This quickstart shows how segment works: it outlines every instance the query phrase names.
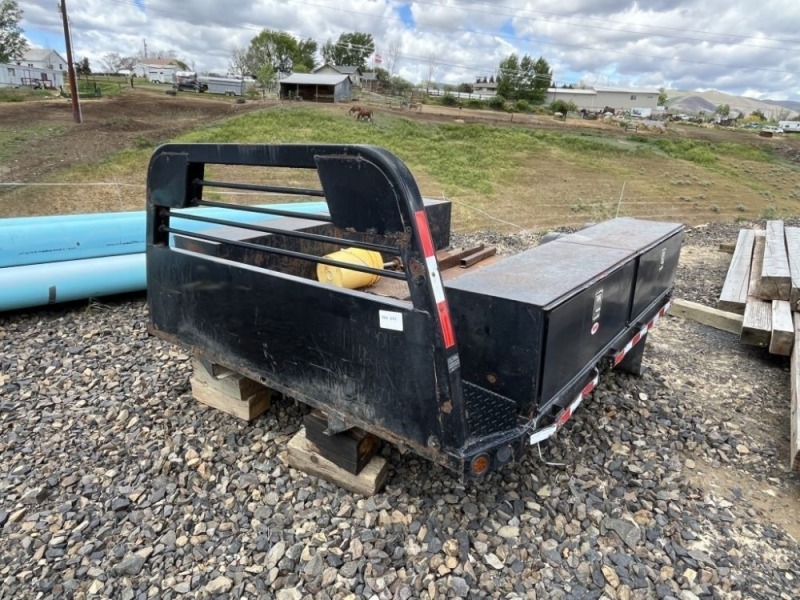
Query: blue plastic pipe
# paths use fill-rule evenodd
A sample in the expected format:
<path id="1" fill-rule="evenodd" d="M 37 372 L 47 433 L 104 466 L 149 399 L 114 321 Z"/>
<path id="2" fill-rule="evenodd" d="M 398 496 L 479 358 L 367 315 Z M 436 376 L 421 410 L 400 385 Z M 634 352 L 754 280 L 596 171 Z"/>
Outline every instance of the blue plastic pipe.
<path id="1" fill-rule="evenodd" d="M 146 261 L 144 253 L 133 254 L 12 267 L 0 269 L 0 311 L 5 311 L 116 294 L 138 291 L 146 289 Z"/>
<path id="2" fill-rule="evenodd" d="M 0 268 L 86 259 L 99 257 L 141 253 L 145 251 L 146 225 L 145 211 L 130 212 L 69 215 L 0 219 Z M 277 217 L 257 213 L 216 208 L 194 208 L 184 212 L 215 218 L 247 223 L 269 220 Z M 260 206 L 293 211 L 305 214 L 327 212 L 327 204 L 323 202 L 307 202 L 264 205 Z M 220 226 L 212 224 L 175 218 L 173 222 L 176 228 L 197 232 Z"/>

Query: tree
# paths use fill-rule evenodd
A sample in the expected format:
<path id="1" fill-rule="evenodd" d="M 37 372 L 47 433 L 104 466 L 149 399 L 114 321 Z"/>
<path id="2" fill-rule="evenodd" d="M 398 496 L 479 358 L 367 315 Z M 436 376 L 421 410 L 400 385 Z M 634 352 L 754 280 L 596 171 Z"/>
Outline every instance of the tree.
<path id="1" fill-rule="evenodd" d="M 273 89 L 276 72 L 270 65 L 264 65 L 258 73 L 257 76 L 257 80 L 264 90 Z"/>
<path id="2" fill-rule="evenodd" d="M 426 94 L 429 89 L 435 73 L 436 68 L 435 55 L 433 52 L 429 52 L 427 60 L 427 67 L 426 90 Z"/>
<path id="3" fill-rule="evenodd" d="M 727 117 L 730 113 L 731 110 L 729 105 L 727 104 L 723 104 L 718 106 L 715 110 L 715 114 L 717 114 L 723 117 Z"/>
<path id="4" fill-rule="evenodd" d="M 239 47 L 234 47 L 231 52 L 231 55 L 229 67 L 230 72 L 237 77 L 242 78 L 248 73 L 247 54 L 247 50 Z"/>
<path id="5" fill-rule="evenodd" d="M 664 87 L 660 87 L 659 90 L 658 101 L 658 105 L 666 107 L 667 105 L 668 100 L 668 96 Z"/>
<path id="6" fill-rule="evenodd" d="M 401 46 L 399 41 L 395 40 L 390 43 L 386 54 L 388 71 L 391 77 L 393 77 L 400 52 Z"/>
<path id="7" fill-rule="evenodd" d="M 18 58 L 28 49 L 28 44 L 26 40 L 22 35 L 23 31 L 19 25 L 24 13 L 18 6 L 16 0 L 0 0 L 0 63 L 5 63 Z"/>
<path id="8" fill-rule="evenodd" d="M 269 66 L 276 72 L 290 72 L 294 70 L 296 64 L 298 68 L 314 69 L 314 58 L 317 48 L 317 44 L 313 39 L 309 39 L 299 42 L 289 34 L 285 32 L 264 29 L 257 35 L 253 37 L 247 50 L 245 63 L 248 73 L 258 74 L 264 66 Z"/>
<path id="9" fill-rule="evenodd" d="M 88 57 L 84 57 L 82 60 L 75 64 L 75 71 L 77 76 L 79 77 L 82 75 L 88 78 L 91 73 L 91 70 Z"/>
<path id="10" fill-rule="evenodd" d="M 473 85 L 469 83 L 461 83 L 457 86 L 457 90 L 458 92 L 467 93 L 471 93 L 475 90 L 474 89 Z"/>
<path id="11" fill-rule="evenodd" d="M 508 99 L 522 99 L 535 104 L 540 104 L 545 101 L 547 90 L 551 84 L 552 72 L 546 60 L 542 57 L 534 61 L 530 56 L 526 55 L 520 60 L 516 54 L 511 54 L 500 63 L 498 76 L 496 81 L 498 86 L 497 93 Z"/>
<path id="12" fill-rule="evenodd" d="M 118 53 L 111 52 L 104 55 L 101 60 L 101 64 L 103 68 L 104 72 L 113 74 L 118 72 L 122 67 L 120 66 L 122 58 Z"/>
<path id="13" fill-rule="evenodd" d="M 760 110 L 754 110 L 750 115 L 751 118 L 756 119 L 760 121 L 766 121 L 767 119 L 763 112 Z"/>
<path id="14" fill-rule="evenodd" d="M 334 65 L 356 66 L 362 69 L 366 68 L 367 64 L 367 59 L 375 52 L 375 46 L 373 37 L 370 33 L 354 32 L 349 33 L 342 33 L 335 44 L 329 39 L 323 46 L 321 51 L 324 63 Z"/>

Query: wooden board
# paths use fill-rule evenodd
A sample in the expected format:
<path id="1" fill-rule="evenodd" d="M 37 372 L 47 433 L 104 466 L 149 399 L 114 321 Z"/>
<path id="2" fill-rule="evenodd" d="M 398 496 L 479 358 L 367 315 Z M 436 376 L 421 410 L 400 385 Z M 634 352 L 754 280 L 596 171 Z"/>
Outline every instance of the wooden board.
<path id="1" fill-rule="evenodd" d="M 288 444 L 287 460 L 290 466 L 311 475 L 317 476 L 352 492 L 366 496 L 370 496 L 380 491 L 386 483 L 388 471 L 388 464 L 382 457 L 374 456 L 358 475 L 354 475 L 321 456 L 313 444 L 306 439 L 305 428 L 301 428 Z"/>
<path id="2" fill-rule="evenodd" d="M 772 303 L 772 333 L 769 348 L 770 353 L 787 356 L 791 355 L 794 339 L 794 326 L 790 306 L 788 301 L 774 300 Z"/>
<path id="3" fill-rule="evenodd" d="M 783 221 L 767 221 L 766 242 L 762 268 L 759 298 L 769 300 L 789 300 L 791 291 L 791 279 L 787 255 Z"/>
<path id="4" fill-rule="evenodd" d="M 790 227 L 785 227 L 785 234 L 791 281 L 790 300 L 792 311 L 800 311 L 800 228 Z"/>
<path id="5" fill-rule="evenodd" d="M 757 298 L 750 296 L 747 301 L 744 315 L 740 340 L 743 344 L 761 347 L 768 347 L 770 343 L 772 331 L 772 307 L 771 302 L 761 300 Z"/>
<path id="6" fill-rule="evenodd" d="M 761 275 L 765 248 L 766 234 L 764 231 L 756 231 L 755 234 L 753 254 L 750 273 L 750 280 L 748 290 L 748 296 L 759 297 L 761 280 Z"/>
<path id="7" fill-rule="evenodd" d="M 725 331 L 740 335 L 742 330 L 743 316 L 713 308 L 707 307 L 701 304 L 681 299 L 675 299 L 669 312 L 670 315 L 682 317 L 688 319 Z"/>
<path id="8" fill-rule="evenodd" d="M 194 374 L 190 381 L 194 398 L 201 403 L 244 420 L 251 421 L 270 408 L 272 391 L 260 383 L 217 365 L 212 366 L 197 359 L 193 359 Z"/>
<path id="9" fill-rule="evenodd" d="M 790 425 L 790 446 L 789 450 L 790 456 L 790 469 L 800 468 L 800 399 L 797 397 L 800 392 L 800 349 L 795 345 L 791 355 L 791 402 Z M 795 335 L 800 335 L 800 315 L 793 314 Z"/>
<path id="10" fill-rule="evenodd" d="M 723 242 L 718 246 L 718 251 L 729 254 L 734 254 L 736 246 L 736 244 L 732 243 Z M 741 231 L 747 231 L 746 229 Z"/>
<path id="11" fill-rule="evenodd" d="M 744 310 L 748 293 L 751 265 L 756 231 L 743 229 L 739 233 L 735 249 L 717 305 L 720 310 L 742 314 Z"/>

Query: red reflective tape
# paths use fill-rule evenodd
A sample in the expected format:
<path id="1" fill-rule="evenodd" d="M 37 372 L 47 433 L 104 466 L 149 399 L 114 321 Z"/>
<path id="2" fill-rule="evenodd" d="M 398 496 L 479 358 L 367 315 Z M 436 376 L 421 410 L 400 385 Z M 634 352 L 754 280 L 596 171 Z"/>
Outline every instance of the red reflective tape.
<path id="1" fill-rule="evenodd" d="M 588 396 L 592 392 L 596 385 L 594 381 L 591 381 L 584 387 L 581 393 L 582 397 Z"/>
<path id="2" fill-rule="evenodd" d="M 415 212 L 415 216 L 418 232 L 423 249 L 423 253 L 426 258 L 432 257 L 435 255 L 435 251 L 426 214 L 424 210 Z"/>
<path id="3" fill-rule="evenodd" d="M 571 417 L 572 413 L 570 409 L 569 408 L 562 410 L 559 414 L 556 419 L 556 424 L 559 428 L 565 424 L 567 420 Z"/>
<path id="4" fill-rule="evenodd" d="M 441 331 L 443 335 L 445 348 L 449 348 L 455 345 L 455 337 L 451 319 L 448 306 L 446 302 L 442 302 L 437 305 L 437 307 L 439 314 Z"/>
<path id="5" fill-rule="evenodd" d="M 631 343 L 632 345 L 636 345 L 641 339 L 641 333 L 637 333 L 633 338 Z"/>

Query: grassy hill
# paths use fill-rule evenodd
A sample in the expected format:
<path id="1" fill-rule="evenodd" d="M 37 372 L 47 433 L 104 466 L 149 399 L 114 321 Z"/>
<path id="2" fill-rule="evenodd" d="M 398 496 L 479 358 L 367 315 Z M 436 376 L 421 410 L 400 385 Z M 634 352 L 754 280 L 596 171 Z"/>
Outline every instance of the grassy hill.
<path id="1" fill-rule="evenodd" d="M 177 141 L 266 143 L 293 142 L 367 143 L 383 146 L 398 154 L 411 168 L 425 196 L 451 198 L 454 203 L 454 230 L 463 231 L 492 228 L 497 230 L 542 229 L 606 219 L 617 214 L 683 221 L 689 223 L 795 214 L 800 203 L 799 167 L 781 159 L 776 145 L 786 141 L 765 140 L 753 134 L 685 127 L 666 134 L 647 133 L 627 136 L 621 128 L 548 130 L 529 125 L 494 125 L 418 120 L 378 111 L 374 123 L 360 123 L 346 116 L 344 107 L 287 105 L 240 115 L 179 136 Z M 24 188 L 6 195 L 1 205 L 4 215 L 60 213 L 59 206 L 75 206 L 84 211 L 138 209 L 144 206 L 142 187 L 120 188 L 112 194 L 102 188 L 53 188 L 45 196 Z M 119 152 L 102 161 L 69 168 L 51 180 L 70 183 L 106 181 L 143 186 L 153 144 L 144 140 L 140 147 Z M 217 167 L 210 174 L 213 178 L 312 185 L 314 180 L 278 172 Z M 263 196 L 246 196 L 239 201 L 266 201 Z"/>

